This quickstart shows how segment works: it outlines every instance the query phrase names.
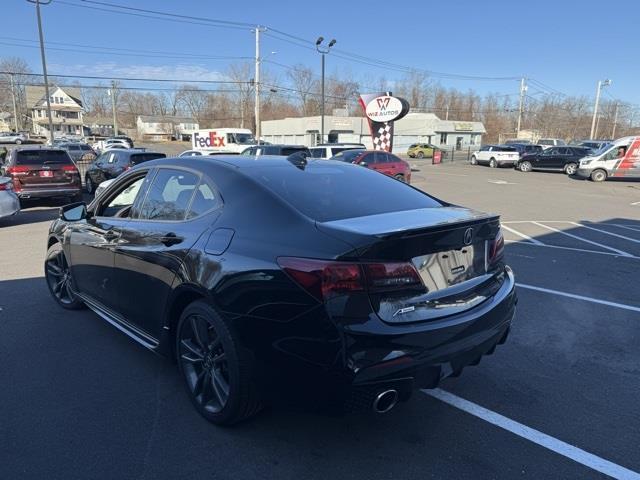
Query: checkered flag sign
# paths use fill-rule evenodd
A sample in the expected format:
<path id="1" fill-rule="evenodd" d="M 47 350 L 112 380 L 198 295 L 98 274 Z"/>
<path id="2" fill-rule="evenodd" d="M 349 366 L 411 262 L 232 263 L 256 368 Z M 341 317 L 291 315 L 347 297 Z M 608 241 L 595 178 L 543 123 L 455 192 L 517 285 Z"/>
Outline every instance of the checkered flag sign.
<path id="1" fill-rule="evenodd" d="M 392 96 L 390 92 L 382 92 L 378 93 L 361 95 L 359 101 L 368 120 L 374 150 L 383 150 L 388 152 L 392 152 L 394 131 L 394 121 L 404 117 L 409 111 L 409 105 L 407 101 L 401 98 Z"/>
<path id="2" fill-rule="evenodd" d="M 393 142 L 393 123 L 386 122 L 380 125 L 375 132 L 372 132 L 373 144 L 374 150 L 378 150 L 391 151 Z"/>

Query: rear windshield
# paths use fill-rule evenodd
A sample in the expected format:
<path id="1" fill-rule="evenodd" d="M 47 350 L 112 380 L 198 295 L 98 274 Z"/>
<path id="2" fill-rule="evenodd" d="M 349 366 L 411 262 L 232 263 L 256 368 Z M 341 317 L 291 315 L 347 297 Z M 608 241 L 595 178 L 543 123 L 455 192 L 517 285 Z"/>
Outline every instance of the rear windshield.
<path id="1" fill-rule="evenodd" d="M 517 150 L 516 148 L 508 146 L 500 146 L 496 148 L 497 151 L 508 152 L 516 152 Z"/>
<path id="2" fill-rule="evenodd" d="M 136 165 L 140 163 L 160 158 L 166 158 L 166 155 L 161 153 L 142 153 L 138 154 L 132 154 L 130 158 L 131 165 Z"/>
<path id="3" fill-rule="evenodd" d="M 21 151 L 17 152 L 16 161 L 16 165 L 40 165 L 45 163 L 66 164 L 71 164 L 72 161 L 68 154 L 64 151 L 56 150 L 28 150 L 26 151 Z"/>
<path id="4" fill-rule="evenodd" d="M 249 174 L 303 214 L 319 222 L 324 222 L 413 209 L 440 207 L 441 203 L 420 191 L 392 178 L 369 169 L 357 166 L 326 163 L 322 166 L 313 161 L 304 170 L 290 166 L 273 166 L 246 170 Z"/>

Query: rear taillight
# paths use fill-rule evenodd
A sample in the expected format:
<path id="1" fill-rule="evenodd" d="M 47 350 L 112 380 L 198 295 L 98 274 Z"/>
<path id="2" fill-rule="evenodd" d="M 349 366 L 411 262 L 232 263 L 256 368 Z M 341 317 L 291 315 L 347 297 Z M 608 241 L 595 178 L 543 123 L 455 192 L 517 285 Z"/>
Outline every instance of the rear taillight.
<path id="1" fill-rule="evenodd" d="M 0 191 L 9 191 L 13 189 L 12 184 L 13 183 L 7 182 L 0 184 Z"/>
<path id="2" fill-rule="evenodd" d="M 6 169 L 6 173 L 9 174 L 18 175 L 22 175 L 27 174 L 30 170 L 30 168 L 26 166 L 13 166 Z"/>
<path id="3" fill-rule="evenodd" d="M 349 292 L 360 291 L 364 290 L 362 273 L 359 265 L 354 263 L 337 262 L 320 260 L 288 257 L 282 257 L 278 259 L 279 265 L 302 287 L 319 300 L 325 300 L 331 297 Z"/>
<path id="4" fill-rule="evenodd" d="M 375 290 L 383 290 L 400 288 L 421 287 L 422 283 L 420 278 L 413 264 L 406 262 L 400 263 L 381 263 L 363 264 L 368 288 Z"/>
<path id="5" fill-rule="evenodd" d="M 322 301 L 343 294 L 368 290 L 379 291 L 412 288 L 424 288 L 421 280 L 416 270 L 411 263 L 353 263 L 289 257 L 282 257 L 277 260 L 281 267 L 287 273 L 301 286 L 317 299 Z"/>
<path id="6" fill-rule="evenodd" d="M 498 233 L 494 239 L 489 242 L 487 259 L 489 268 L 502 260 L 504 255 L 504 239 L 501 228 Z"/>
<path id="7" fill-rule="evenodd" d="M 79 173 L 78 172 L 77 168 L 73 165 L 64 165 L 63 164 L 62 169 L 64 172 Z"/>

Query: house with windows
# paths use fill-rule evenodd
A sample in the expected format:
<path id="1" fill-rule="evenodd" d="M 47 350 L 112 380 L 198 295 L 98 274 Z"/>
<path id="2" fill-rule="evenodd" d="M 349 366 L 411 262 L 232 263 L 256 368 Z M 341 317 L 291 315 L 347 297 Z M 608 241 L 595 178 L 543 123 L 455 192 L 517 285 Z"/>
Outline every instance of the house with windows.
<path id="1" fill-rule="evenodd" d="M 190 141 L 193 133 L 199 129 L 199 123 L 194 119 L 189 117 L 167 116 L 161 116 L 139 115 L 136 122 L 138 138 L 142 140 L 171 140 L 173 139 Z"/>
<path id="2" fill-rule="evenodd" d="M 83 135 L 83 105 L 81 99 L 80 89 L 75 87 L 61 87 L 52 84 L 49 89 L 54 138 L 69 135 Z M 50 137 L 49 126 L 47 111 L 45 86 L 30 86 L 26 87 L 26 98 L 27 106 L 31 113 L 32 123 L 32 132 L 36 135 Z"/>
<path id="3" fill-rule="evenodd" d="M 367 118 L 341 115 L 335 110 L 333 115 L 325 115 L 325 137 L 321 139 L 321 116 L 288 118 L 261 122 L 262 140 L 272 143 L 301 144 L 311 147 L 321 143 L 362 143 L 368 148 L 373 148 Z M 473 148 L 482 144 L 482 136 L 486 131 L 482 122 L 468 121 L 442 120 L 433 113 L 412 112 L 395 122 L 393 152 L 403 154 L 414 143 L 430 143 L 445 149 L 460 149 Z"/>

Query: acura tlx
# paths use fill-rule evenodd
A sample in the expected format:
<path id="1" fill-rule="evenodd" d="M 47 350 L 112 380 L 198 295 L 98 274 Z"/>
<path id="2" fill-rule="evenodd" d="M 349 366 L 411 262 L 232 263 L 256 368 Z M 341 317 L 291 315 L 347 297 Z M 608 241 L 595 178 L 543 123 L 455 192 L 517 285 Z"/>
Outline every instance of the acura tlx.
<path id="1" fill-rule="evenodd" d="M 72 309 L 87 307 L 138 343 L 176 361 L 190 400 L 202 416 L 215 424 L 232 424 L 256 414 L 263 405 L 284 403 L 317 409 L 389 411 L 419 388 L 433 388 L 445 377 L 459 375 L 465 366 L 474 365 L 507 339 L 516 304 L 514 275 L 503 259 L 504 243 L 498 217 L 446 203 L 400 181 L 360 166 L 325 160 L 309 161 L 300 157 L 264 157 L 221 156 L 162 159 L 143 163 L 122 174 L 89 204 L 75 203 L 61 208 L 60 217 L 50 225 L 45 266 L 46 279 L 52 296 L 61 307 Z"/>

